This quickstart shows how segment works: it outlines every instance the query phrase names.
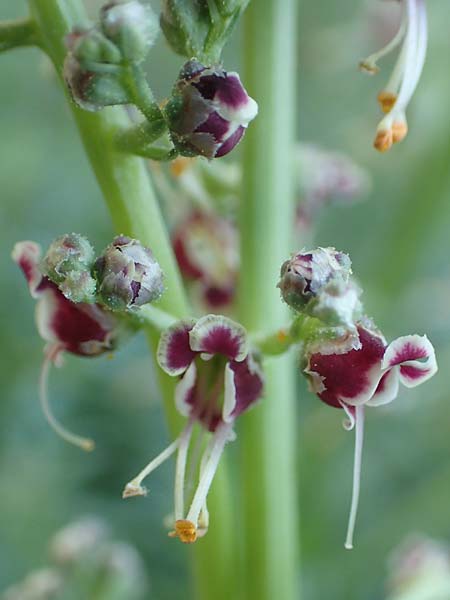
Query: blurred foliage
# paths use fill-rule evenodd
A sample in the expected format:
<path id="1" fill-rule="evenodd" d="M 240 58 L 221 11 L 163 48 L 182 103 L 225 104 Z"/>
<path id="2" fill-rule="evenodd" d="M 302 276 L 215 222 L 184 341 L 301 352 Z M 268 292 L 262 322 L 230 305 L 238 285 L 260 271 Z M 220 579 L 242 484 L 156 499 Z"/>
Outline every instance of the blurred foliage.
<path id="1" fill-rule="evenodd" d="M 341 414 L 320 403 L 299 384 L 299 467 L 301 471 L 301 534 L 305 599 L 376 600 L 383 597 L 387 555 L 408 533 L 418 531 L 442 539 L 450 539 L 449 372 L 446 367 L 450 358 L 450 266 L 449 261 L 450 195 L 450 120 L 447 114 L 450 97 L 448 23 L 450 12 L 448 0 L 434 0 L 428 4 L 430 27 L 429 54 L 421 82 L 408 113 L 410 132 L 406 140 L 386 155 L 378 155 L 371 146 L 378 117 L 376 95 L 389 71 L 388 66 L 372 80 L 357 71 L 358 60 L 380 45 L 379 21 L 374 16 L 382 1 L 341 0 L 337 2 L 300 2 L 299 71 L 299 138 L 350 155 L 370 172 L 374 185 L 366 201 L 347 208 L 332 206 L 321 214 L 315 241 L 349 252 L 363 288 L 368 310 L 389 339 L 407 333 L 427 333 L 435 345 L 441 370 L 425 387 L 402 394 L 392 406 L 368 413 L 361 500 L 354 552 L 345 552 L 343 542 L 350 495 L 353 437 L 341 428 Z M 33 305 L 22 277 L 9 258 L 14 241 L 31 238 L 45 245 L 60 233 L 75 231 L 87 235 L 100 250 L 111 237 L 111 223 L 81 147 L 65 101 L 47 60 L 37 50 L 27 49 L 0 56 L 0 193 L 0 268 L 3 296 L 0 324 L 3 351 L 0 366 L 3 388 L 0 416 L 0 590 L 23 578 L 30 570 L 45 567 L 47 541 L 56 530 L 85 512 L 101 514 L 118 537 L 133 544 L 143 556 L 155 599 L 187 598 L 189 548 L 167 539 L 163 519 L 171 504 L 170 466 L 153 474 L 147 499 L 123 503 L 119 495 L 125 482 L 168 442 L 164 420 L 148 367 L 149 359 L 144 338 L 134 339 L 110 361 L 68 358 L 63 369 L 52 374 L 50 389 L 55 410 L 70 427 L 97 439 L 97 450 L 89 456 L 63 444 L 47 427 L 37 405 L 37 381 L 43 348 L 33 323 Z M 169 53 L 161 38 L 148 63 L 149 75 L 160 98 L 168 92 L 182 60 Z M 0 19 L 26 14 L 25 0 L 0 0 Z M 238 68 L 239 32 L 225 63 L 230 68 Z"/>

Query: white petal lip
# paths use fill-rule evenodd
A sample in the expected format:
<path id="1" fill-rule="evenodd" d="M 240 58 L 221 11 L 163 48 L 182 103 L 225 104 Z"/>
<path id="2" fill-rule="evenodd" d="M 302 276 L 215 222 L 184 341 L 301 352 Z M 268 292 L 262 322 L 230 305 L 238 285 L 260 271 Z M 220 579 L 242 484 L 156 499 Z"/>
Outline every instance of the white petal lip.
<path id="1" fill-rule="evenodd" d="M 41 255 L 41 249 L 39 245 L 32 241 L 23 241 L 15 244 L 11 255 L 13 260 L 23 271 L 28 283 L 31 295 L 35 298 L 39 295 L 36 290 L 42 279 L 42 275 L 40 271 L 39 266 Z"/>
<path id="2" fill-rule="evenodd" d="M 383 370 L 398 367 L 400 381 L 407 387 L 414 387 L 424 382 L 432 377 L 438 371 L 434 348 L 426 336 L 411 335 L 398 338 L 389 344 L 384 355 L 382 366 Z"/>
<path id="3" fill-rule="evenodd" d="M 234 377 L 234 373 L 230 366 L 229 362 L 227 362 L 225 367 L 224 384 L 224 400 L 222 414 L 222 418 L 225 423 L 229 423 L 233 421 L 232 414 L 236 406 L 236 389 Z"/>
<path id="4" fill-rule="evenodd" d="M 197 373 L 195 362 L 192 362 L 175 388 L 175 404 L 177 409 L 181 415 L 186 417 L 190 415 L 192 407 L 187 401 L 189 395 L 196 383 Z"/>
<path id="5" fill-rule="evenodd" d="M 196 322 L 196 319 L 186 319 L 177 322 L 166 330 L 161 336 L 158 346 L 157 353 L 157 361 L 160 367 L 167 373 L 172 376 L 176 376 L 184 373 L 192 362 L 194 356 L 189 356 L 190 353 L 188 332 L 192 329 Z M 186 348 L 183 349 L 186 355 L 184 360 L 177 359 L 178 365 L 173 367 L 171 355 L 172 347 L 174 343 L 174 338 L 178 335 L 183 337 L 183 332 L 186 332 Z"/>
<path id="6" fill-rule="evenodd" d="M 380 406 L 392 402 L 398 395 L 400 379 L 397 367 L 389 370 L 384 374 L 383 387 L 380 391 L 376 390 L 370 400 L 366 402 L 367 405 L 373 407 Z"/>

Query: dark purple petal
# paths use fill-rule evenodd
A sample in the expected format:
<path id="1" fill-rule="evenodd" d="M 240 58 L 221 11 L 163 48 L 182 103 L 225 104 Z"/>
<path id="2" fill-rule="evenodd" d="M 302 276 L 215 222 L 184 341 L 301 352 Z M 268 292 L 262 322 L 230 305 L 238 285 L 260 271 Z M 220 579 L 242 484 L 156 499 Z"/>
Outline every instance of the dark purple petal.
<path id="1" fill-rule="evenodd" d="M 225 137 L 229 130 L 230 124 L 216 112 L 212 112 L 207 119 L 207 120 L 197 127 L 196 133 L 207 133 L 213 136 L 216 142 L 219 143 L 223 141 Z"/>
<path id="2" fill-rule="evenodd" d="M 197 353 L 191 349 L 189 335 L 196 322 L 194 319 L 185 320 L 179 321 L 165 331 L 161 336 L 157 352 L 157 357 L 158 363 L 162 369 L 170 375 L 174 376 L 184 373 L 194 359 Z"/>
<path id="3" fill-rule="evenodd" d="M 220 74 L 216 74 L 206 75 L 201 76 L 198 82 L 192 84 L 198 90 L 202 97 L 206 100 L 214 100 L 220 86 L 226 85 L 226 77 L 224 72 L 220 72 Z"/>
<path id="4" fill-rule="evenodd" d="M 390 343 L 386 350 L 383 360 L 383 369 L 399 368 L 400 379 L 403 384 L 408 387 L 414 387 L 427 380 L 435 374 L 437 370 L 437 366 L 434 349 L 432 345 L 426 336 L 412 335 L 401 337 Z"/>
<path id="5" fill-rule="evenodd" d="M 241 361 L 245 358 L 248 352 L 247 345 L 247 337 L 246 330 L 239 324 L 226 317 L 219 315 L 208 315 L 198 320 L 190 332 L 190 346 L 192 350 L 211 355 L 222 355 L 231 360 Z"/>
<path id="6" fill-rule="evenodd" d="M 361 346 L 360 350 L 352 350 L 343 354 L 333 354 L 329 355 L 317 353 L 311 355 L 308 367 L 305 372 L 314 378 L 320 378 L 322 385 L 322 390 L 318 392 L 318 396 L 329 405 L 340 408 L 342 402 L 349 404 L 358 404 L 366 402 L 371 398 L 377 387 L 382 375 L 381 365 L 385 349 L 384 340 L 379 336 L 359 325 L 358 330 Z"/>
<path id="7" fill-rule="evenodd" d="M 245 131 L 245 127 L 239 126 L 234 133 L 229 136 L 219 147 L 215 155 L 215 159 L 223 156 L 230 152 L 239 143 L 243 136 Z"/>
<path id="8" fill-rule="evenodd" d="M 215 96 L 210 97 L 233 109 L 238 109 L 241 107 L 246 105 L 249 100 L 248 94 L 244 88 L 237 73 L 230 73 L 223 77 L 216 77 L 216 83 Z M 203 83 L 203 79 L 209 79 L 206 77 L 202 77 L 202 85 Z"/>
<path id="9" fill-rule="evenodd" d="M 205 282 L 203 292 L 203 300 L 211 309 L 216 310 L 225 306 L 229 306 L 233 302 L 235 293 L 235 287 L 234 283 L 233 283 L 226 287 L 219 287 L 215 285 L 210 285 Z"/>
<path id="10" fill-rule="evenodd" d="M 236 405 L 231 415 L 234 419 L 245 411 L 262 396 L 263 388 L 263 379 L 261 371 L 256 362 L 250 356 L 241 362 L 230 361 L 230 367 L 234 373 L 234 380 L 236 391 Z"/>

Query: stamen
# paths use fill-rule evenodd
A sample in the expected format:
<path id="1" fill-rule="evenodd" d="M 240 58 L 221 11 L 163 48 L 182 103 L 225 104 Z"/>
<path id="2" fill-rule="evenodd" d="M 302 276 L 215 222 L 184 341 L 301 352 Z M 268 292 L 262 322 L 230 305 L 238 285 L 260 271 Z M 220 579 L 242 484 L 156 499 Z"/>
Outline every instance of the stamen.
<path id="1" fill-rule="evenodd" d="M 92 439 L 82 437 L 71 432 L 62 426 L 52 413 L 49 402 L 48 393 L 48 381 L 51 364 L 56 360 L 63 349 L 59 346 L 54 346 L 46 355 L 42 367 L 40 378 L 39 391 L 41 407 L 45 417 L 51 428 L 64 440 L 88 452 L 94 450 L 95 444 Z"/>
<path id="2" fill-rule="evenodd" d="M 184 512 L 184 488 L 186 467 L 188 450 L 193 428 L 194 421 L 190 420 L 178 439 L 179 439 L 178 453 L 177 458 L 175 475 L 174 498 L 174 513 L 176 522 L 182 519 Z"/>
<path id="3" fill-rule="evenodd" d="M 346 539 L 345 544 L 345 549 L 353 549 L 353 537 L 358 507 L 360 488 L 361 466 L 364 431 L 364 406 L 355 406 L 355 445 L 354 458 L 353 481 L 352 498 Z"/>
<path id="4" fill-rule="evenodd" d="M 395 35 L 385 46 L 362 61 L 359 64 L 361 70 L 368 72 L 370 74 L 375 74 L 379 72 L 379 69 L 377 63 L 380 59 L 391 52 L 400 44 L 404 37 L 406 29 L 405 11 L 402 11 L 402 16 L 400 26 Z"/>
<path id="5" fill-rule="evenodd" d="M 197 538 L 197 530 L 195 524 L 190 521 L 186 519 L 180 519 L 175 522 L 175 530 L 168 533 L 168 536 L 173 538 L 178 537 L 181 542 L 185 543 L 190 544 L 195 542 Z"/>
<path id="6" fill-rule="evenodd" d="M 230 436 L 232 433 L 232 424 L 221 424 L 214 433 L 213 442 L 209 455 L 200 478 L 199 484 L 195 493 L 186 519 L 197 525 L 200 512 L 205 505 L 207 496 L 220 460 L 223 451 L 226 443 L 230 440 Z"/>
<path id="7" fill-rule="evenodd" d="M 373 144 L 376 149 L 381 152 L 385 152 L 389 150 L 392 146 L 393 142 L 393 136 L 392 125 L 393 121 L 391 116 L 389 113 L 380 123 L 377 129 L 376 136 Z"/>
<path id="8" fill-rule="evenodd" d="M 398 96 L 394 93 L 387 90 L 382 90 L 377 97 L 378 102 L 382 111 L 386 114 L 390 112 L 394 106 Z"/>
<path id="9" fill-rule="evenodd" d="M 177 439 L 165 449 L 156 457 L 150 461 L 146 467 L 134 478 L 128 483 L 126 485 L 122 494 L 122 498 L 126 498 L 136 496 L 145 496 L 147 492 L 146 488 L 141 485 L 143 480 L 153 471 L 163 463 L 178 449 L 179 439 Z"/>

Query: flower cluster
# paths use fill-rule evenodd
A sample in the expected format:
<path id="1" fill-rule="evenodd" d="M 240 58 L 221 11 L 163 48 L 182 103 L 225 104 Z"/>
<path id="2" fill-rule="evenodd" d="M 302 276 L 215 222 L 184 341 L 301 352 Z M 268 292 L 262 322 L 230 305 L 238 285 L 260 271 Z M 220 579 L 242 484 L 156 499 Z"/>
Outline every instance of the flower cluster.
<path id="1" fill-rule="evenodd" d="M 177 450 L 175 488 L 174 531 L 168 534 L 190 544 L 207 532 L 209 519 L 206 500 L 221 455 L 227 442 L 234 439 L 233 425 L 237 417 L 252 406 L 263 393 L 263 379 L 257 359 L 249 349 L 246 331 L 242 326 L 221 315 L 207 315 L 197 320 L 193 319 L 177 322 L 162 334 L 157 355 L 159 366 L 171 376 L 180 378 L 175 390 L 175 403 L 178 410 L 187 420 L 187 424 L 177 439 L 126 485 L 123 496 L 127 497 L 146 494 L 141 484 L 144 478 Z M 198 470 L 198 484 L 191 500 L 189 510 L 185 508 L 185 497 L 192 481 L 185 483 L 188 454 L 195 424 L 199 425 L 202 431 L 209 432 L 210 438 L 200 459 L 193 453 L 190 470 L 190 478 Z"/>
<path id="2" fill-rule="evenodd" d="M 299 313 L 305 315 L 307 327 L 300 332 L 303 371 L 309 383 L 310 390 L 328 405 L 345 410 L 348 418 L 344 424 L 347 429 L 355 429 L 355 456 L 352 501 L 345 548 L 353 548 L 353 537 L 359 494 L 365 406 L 374 407 L 392 402 L 398 395 L 400 383 L 410 388 L 425 382 L 437 372 L 437 365 L 433 347 L 426 336 L 410 335 L 401 337 L 388 344 L 384 337 L 371 321 L 362 315 L 362 306 L 350 277 L 350 261 L 348 256 L 333 249 L 319 248 L 313 251 L 299 253 L 283 265 L 279 286 L 285 301 Z"/>
<path id="3" fill-rule="evenodd" d="M 378 72 L 377 61 L 402 44 L 395 67 L 387 84 L 377 97 L 382 111 L 387 114 L 378 125 L 374 143 L 374 147 L 381 152 L 389 150 L 393 144 L 402 141 L 407 134 L 406 110 L 419 81 L 425 61 L 427 45 L 427 20 L 425 0 L 400 0 L 402 12 L 401 23 L 396 34 L 385 47 L 360 62 L 361 69 L 369 73 L 373 74 Z"/>
<path id="4" fill-rule="evenodd" d="M 67 441 L 90 451 L 93 447 L 92 440 L 82 438 L 69 432 L 58 423 L 50 410 L 47 392 L 48 375 L 51 364 L 61 366 L 64 353 L 87 357 L 94 357 L 114 350 L 125 337 L 133 331 L 133 324 L 116 310 L 131 310 L 160 296 L 162 292 L 162 272 L 152 253 L 137 241 L 123 236 L 117 237 L 95 264 L 94 250 L 86 239 L 77 234 L 66 234 L 53 242 L 42 260 L 40 247 L 36 243 L 29 241 L 20 242 L 15 245 L 12 256 L 26 277 L 31 295 L 37 300 L 36 321 L 38 331 L 47 344 L 44 351 L 45 357 L 41 374 L 40 389 L 41 405 L 49 423 L 56 432 Z"/>
<path id="5" fill-rule="evenodd" d="M 166 115 L 172 140 L 179 153 L 185 156 L 204 156 L 208 158 L 218 158 L 227 154 L 239 143 L 250 121 L 256 117 L 258 108 L 256 102 L 249 97 L 241 82 L 238 74 L 234 72 L 227 72 L 221 68 L 212 66 L 208 67 L 195 60 L 190 60 L 183 66 L 171 97 L 165 108 Z"/>

